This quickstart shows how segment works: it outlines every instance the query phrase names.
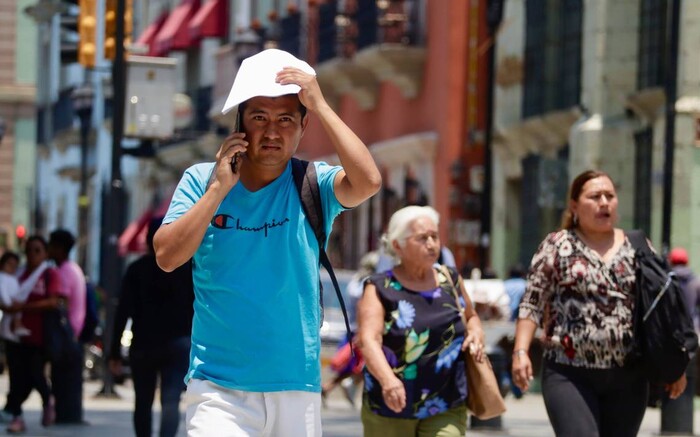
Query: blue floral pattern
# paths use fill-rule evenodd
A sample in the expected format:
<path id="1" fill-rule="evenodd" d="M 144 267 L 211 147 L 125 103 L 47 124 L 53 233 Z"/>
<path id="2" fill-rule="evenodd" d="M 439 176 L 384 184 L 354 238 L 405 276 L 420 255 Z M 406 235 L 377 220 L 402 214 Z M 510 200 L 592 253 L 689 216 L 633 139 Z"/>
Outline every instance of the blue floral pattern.
<path id="1" fill-rule="evenodd" d="M 453 341 L 449 346 L 439 352 L 435 372 L 439 373 L 442 368 L 445 367 L 449 369 L 458 357 L 461 351 L 461 346 L 464 340 L 464 337 L 456 337 Z"/>
<path id="2" fill-rule="evenodd" d="M 397 327 L 402 328 L 408 328 L 412 326 L 415 316 L 415 308 L 408 301 L 403 300 L 398 303 L 398 310 Z"/>
<path id="3" fill-rule="evenodd" d="M 435 397 L 437 398 L 428 399 L 423 405 L 417 412 L 415 417 L 422 419 L 430 417 L 443 412 L 448 409 L 448 405 L 446 401 L 439 397 Z"/>
<path id="4" fill-rule="evenodd" d="M 388 417 L 413 418 L 423 419 L 464 404 L 466 397 L 466 378 L 462 348 L 465 331 L 455 301 L 454 291 L 446 277 L 438 272 L 439 286 L 432 290 L 412 290 L 405 288 L 394 276 L 391 271 L 372 276 L 368 281 L 375 285 L 385 313 L 382 348 L 387 361 L 399 379 L 403 381 L 406 390 L 407 404 L 405 409 L 397 414 L 385 405 L 382 394 L 382 387 L 365 367 L 365 401 L 374 413 Z M 455 284 L 459 278 L 456 272 L 451 271 Z"/>

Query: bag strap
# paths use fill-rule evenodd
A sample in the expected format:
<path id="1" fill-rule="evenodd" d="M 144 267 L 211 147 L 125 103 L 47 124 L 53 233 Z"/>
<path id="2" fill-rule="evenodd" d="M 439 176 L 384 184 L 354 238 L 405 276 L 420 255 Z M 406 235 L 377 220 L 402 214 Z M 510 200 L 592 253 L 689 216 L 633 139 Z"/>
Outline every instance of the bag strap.
<path id="1" fill-rule="evenodd" d="M 310 165 L 308 161 L 292 158 L 292 172 L 295 184 L 306 216 L 316 237 L 322 248 L 325 244 L 326 238 L 322 205 L 315 165 Z"/>
<path id="2" fill-rule="evenodd" d="M 327 271 L 334 286 L 344 319 L 346 330 L 347 341 L 351 343 L 351 332 L 348 315 L 339 285 L 329 258 L 325 250 L 326 236 L 323 210 L 315 165 L 309 163 L 308 161 L 292 158 L 292 173 L 295 185 L 306 217 L 317 239 L 319 250 L 319 256 L 320 262 Z M 322 294 L 321 292 L 321 305 L 323 306 Z M 354 356 L 354 352 L 351 344 L 351 350 Z"/>
<path id="3" fill-rule="evenodd" d="M 625 233 L 635 251 L 636 252 L 640 251 L 641 253 L 649 255 L 653 253 L 651 249 L 648 244 L 648 240 L 646 235 L 642 229 L 636 229 L 638 230 L 625 231 Z"/>
<path id="4" fill-rule="evenodd" d="M 467 300 L 462 291 L 461 287 L 456 287 L 451 272 L 447 266 L 441 264 L 440 269 L 443 274 L 447 279 L 451 287 L 454 292 L 456 304 L 466 331 L 467 327 L 466 311 L 464 306 L 460 300 L 461 295 L 466 305 Z"/>

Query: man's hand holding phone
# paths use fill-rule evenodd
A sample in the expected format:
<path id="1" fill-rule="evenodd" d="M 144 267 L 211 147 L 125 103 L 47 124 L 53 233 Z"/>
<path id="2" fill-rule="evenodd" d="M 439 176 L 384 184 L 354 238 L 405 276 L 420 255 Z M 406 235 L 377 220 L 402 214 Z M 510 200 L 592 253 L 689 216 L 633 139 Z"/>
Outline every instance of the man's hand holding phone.
<path id="1" fill-rule="evenodd" d="M 247 149 L 248 143 L 245 139 L 245 133 L 241 132 L 234 132 L 225 138 L 216 156 L 216 167 L 209 184 L 210 186 L 216 182 L 221 186 L 225 188 L 227 192 L 237 183 L 240 177 L 240 169 L 243 160 L 241 155 L 245 153 Z M 237 171 L 233 172 L 234 164 Z"/>

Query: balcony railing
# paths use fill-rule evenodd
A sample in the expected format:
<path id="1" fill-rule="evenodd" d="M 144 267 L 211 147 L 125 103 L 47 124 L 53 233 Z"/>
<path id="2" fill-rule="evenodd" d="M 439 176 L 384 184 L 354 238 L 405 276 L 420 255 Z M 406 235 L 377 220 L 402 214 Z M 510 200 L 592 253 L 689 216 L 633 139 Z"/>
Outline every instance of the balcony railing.
<path id="1" fill-rule="evenodd" d="M 317 70 L 319 81 L 326 95 L 330 95 L 331 102 L 336 101 L 339 94 L 348 93 L 354 96 L 362 109 L 374 108 L 379 83 L 386 80 L 395 84 L 406 98 L 416 97 L 421 85 L 425 56 L 423 44 L 425 40 L 425 0 L 330 0 L 318 5 L 318 32 L 310 31 L 311 44 L 318 47 Z"/>

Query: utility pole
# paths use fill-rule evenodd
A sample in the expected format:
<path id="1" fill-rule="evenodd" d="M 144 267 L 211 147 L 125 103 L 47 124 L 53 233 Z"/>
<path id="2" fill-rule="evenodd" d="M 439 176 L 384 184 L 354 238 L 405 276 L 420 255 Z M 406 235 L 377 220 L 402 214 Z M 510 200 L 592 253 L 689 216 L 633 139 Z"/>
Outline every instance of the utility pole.
<path id="1" fill-rule="evenodd" d="M 677 77 L 679 46 L 680 8 L 680 0 L 670 0 L 669 4 L 670 12 L 667 24 L 667 32 L 668 38 L 667 42 L 668 52 L 666 62 L 666 69 L 665 92 L 666 100 L 665 123 L 664 152 L 663 195 L 662 218 L 662 250 L 664 254 L 668 253 L 670 246 L 674 165 L 675 137 L 675 121 L 676 115 L 675 106 L 677 98 Z"/>
<path id="2" fill-rule="evenodd" d="M 89 134 L 91 126 L 93 99 L 93 94 L 91 86 L 86 81 L 86 84 L 76 89 L 72 95 L 74 111 L 78 116 L 80 120 L 80 173 L 79 196 L 78 204 L 79 208 L 78 235 L 78 262 L 83 271 L 87 271 L 87 243 L 89 231 L 88 228 L 88 217 L 90 202 L 87 193 L 87 167 L 89 144 Z"/>
<path id="3" fill-rule="evenodd" d="M 481 199 L 481 237 L 479 243 L 479 253 L 480 268 L 483 273 L 489 265 L 489 258 L 491 242 L 492 196 L 492 139 L 495 85 L 496 61 L 496 40 L 498 29 L 502 20 L 505 0 L 489 0 L 486 15 L 486 21 L 489 33 L 488 63 L 486 105 L 485 109 L 486 113 L 484 149 L 484 181 Z M 499 346 L 495 346 L 489 354 L 497 379 L 501 380 L 502 374 L 507 372 L 505 352 Z M 485 420 L 481 420 L 471 415 L 469 425 L 471 429 L 483 429 L 498 430 L 502 429 L 502 416 L 501 415 Z"/>
<path id="4" fill-rule="evenodd" d="M 483 190 L 481 194 L 481 203 L 480 222 L 481 234 L 479 244 L 479 256 L 480 268 L 483 273 L 489 265 L 489 258 L 491 242 L 492 198 L 492 169 L 493 165 L 492 154 L 493 122 L 495 83 L 496 63 L 496 43 L 497 31 L 501 23 L 505 0 L 489 0 L 486 15 L 486 20 L 489 30 L 489 47 L 487 53 L 488 58 L 487 89 L 485 109 L 486 113 L 484 147 L 484 179 Z"/>
<path id="5" fill-rule="evenodd" d="M 674 168 L 676 102 L 677 98 L 677 86 L 681 0 L 670 0 L 668 5 L 670 9 L 667 24 L 667 41 L 668 53 L 666 61 L 666 78 L 665 82 L 666 106 L 665 121 L 666 125 L 664 147 L 665 154 L 663 182 L 662 252 L 664 256 L 669 253 L 672 222 L 672 203 Z M 683 393 L 678 398 L 671 400 L 664 392 L 661 408 L 661 434 L 692 435 L 693 431 L 693 422 L 694 398 L 696 382 L 697 355 L 690 362 L 686 371 L 687 385 Z"/>
<path id="6" fill-rule="evenodd" d="M 117 245 L 119 236 L 124 228 L 125 193 L 121 173 L 121 148 L 124 126 L 124 114 L 126 83 L 124 39 L 125 35 L 125 24 L 123 19 L 117 19 L 115 25 L 115 41 L 116 45 L 115 56 L 112 66 L 113 104 L 112 127 L 112 155 L 111 176 L 107 201 L 107 205 L 103 205 L 103 214 L 106 231 L 103 236 L 106 240 L 103 246 L 106 251 L 103 260 L 105 265 L 102 270 L 106 299 L 105 307 L 106 313 L 106 319 L 103 340 L 103 387 L 98 395 L 109 397 L 116 397 L 113 379 L 109 369 L 107 357 L 112 345 L 113 337 L 113 324 L 116 306 L 118 299 L 123 265 L 123 261 L 119 255 Z M 116 9 L 116 17 L 125 17 L 125 0 L 117 0 Z"/>

